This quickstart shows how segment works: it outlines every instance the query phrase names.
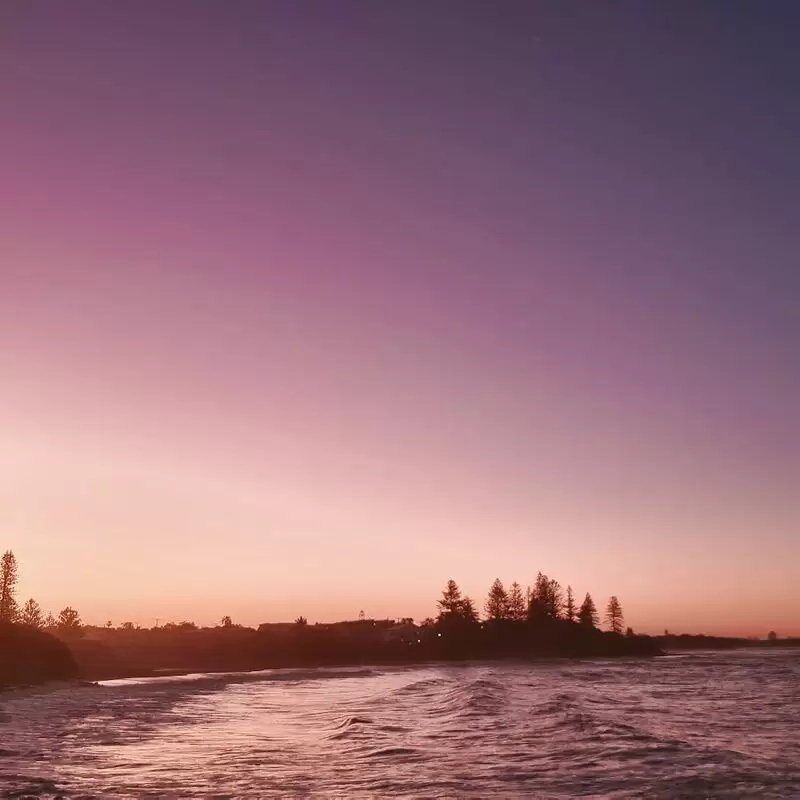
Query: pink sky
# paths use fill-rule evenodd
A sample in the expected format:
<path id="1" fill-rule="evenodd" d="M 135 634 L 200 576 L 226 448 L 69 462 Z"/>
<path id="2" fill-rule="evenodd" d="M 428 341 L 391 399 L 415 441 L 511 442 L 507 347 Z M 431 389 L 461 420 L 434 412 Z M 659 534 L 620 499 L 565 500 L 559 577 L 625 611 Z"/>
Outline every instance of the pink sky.
<path id="1" fill-rule="evenodd" d="M 217 621 L 224 613 L 247 625 L 271 620 L 433 615 L 439 591 L 451 575 L 481 604 L 493 577 L 529 584 L 539 569 L 603 603 L 614 592 L 636 630 L 800 634 L 800 452 L 796 240 L 764 203 L 783 208 L 785 186 L 755 185 L 745 162 L 733 176 L 724 165 L 752 145 L 705 128 L 673 148 L 643 127 L 652 110 L 615 45 L 573 30 L 529 77 L 531 100 L 517 96 L 510 66 L 500 59 L 473 64 L 470 26 L 450 41 L 444 23 L 411 54 L 403 21 L 364 16 L 345 32 L 323 13 L 309 21 L 286 5 L 264 23 L 271 37 L 265 48 L 245 22 L 219 10 L 195 15 L 187 27 L 125 4 L 86 16 L 30 5 L 4 34 L 0 91 L 0 549 L 12 548 L 20 561 L 20 591 L 54 612 L 70 603 L 89 622 Z M 624 72 L 619 117 L 587 111 L 584 100 L 611 89 L 571 63 L 572 47 L 587 64 Z M 626 131 L 628 147 L 612 150 L 620 130 Z M 721 129 L 733 110 L 719 106 Z M 718 73 L 708 67 L 707 97 Z"/>

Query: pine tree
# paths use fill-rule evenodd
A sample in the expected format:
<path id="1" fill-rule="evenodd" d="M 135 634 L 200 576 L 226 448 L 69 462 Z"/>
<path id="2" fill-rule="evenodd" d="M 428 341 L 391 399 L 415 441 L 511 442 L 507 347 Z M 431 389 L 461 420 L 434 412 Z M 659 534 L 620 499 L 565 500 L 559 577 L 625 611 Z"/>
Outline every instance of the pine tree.
<path id="1" fill-rule="evenodd" d="M 566 591 L 566 600 L 564 608 L 565 619 L 571 622 L 575 622 L 577 611 L 571 586 L 569 584 Z"/>
<path id="2" fill-rule="evenodd" d="M 14 554 L 10 550 L 5 552 L 0 560 L 0 622 L 14 623 L 18 615 L 18 609 L 15 594 L 17 579 L 17 563 Z"/>
<path id="3" fill-rule="evenodd" d="M 438 620 L 460 616 L 462 610 L 463 600 L 460 589 L 457 584 L 453 579 L 449 579 L 442 593 L 442 599 L 437 602 L 439 609 Z"/>
<path id="4" fill-rule="evenodd" d="M 479 618 L 472 600 L 468 597 L 462 595 L 458 586 L 454 580 L 450 579 L 442 593 L 442 598 L 437 602 L 440 610 L 437 619 L 438 624 L 454 624 L 458 626 L 466 622 L 471 623 L 477 622 Z"/>
<path id="5" fill-rule="evenodd" d="M 528 610 L 528 618 L 532 620 L 540 619 L 547 616 L 546 610 L 547 596 L 549 582 L 546 575 L 539 571 L 536 580 L 530 594 Z"/>
<path id="6" fill-rule="evenodd" d="M 52 613 L 48 612 L 44 620 L 44 629 L 56 629 L 57 622 Z"/>
<path id="7" fill-rule="evenodd" d="M 470 597 L 466 596 L 462 599 L 459 611 L 462 620 L 469 623 L 477 623 L 479 620 L 479 616 Z"/>
<path id="8" fill-rule="evenodd" d="M 44 626 L 44 620 L 41 608 L 37 602 L 31 597 L 24 605 L 20 616 L 20 620 L 23 625 L 39 629 Z"/>
<path id="9" fill-rule="evenodd" d="M 485 605 L 485 610 L 487 619 L 492 620 L 508 619 L 509 599 L 505 589 L 499 578 L 496 578 L 491 587 Z"/>
<path id="10" fill-rule="evenodd" d="M 557 581 L 540 572 L 539 571 L 532 593 L 528 613 L 529 618 L 534 619 L 546 617 L 554 619 L 560 618 L 563 602 L 561 587 Z"/>
<path id="11" fill-rule="evenodd" d="M 598 626 L 599 619 L 595 604 L 590 594 L 587 592 L 578 613 L 578 621 L 582 626 L 594 628 Z"/>
<path id="12" fill-rule="evenodd" d="M 554 579 L 549 579 L 546 598 L 546 608 L 548 615 L 554 619 L 560 619 L 563 609 L 563 595 L 560 583 Z"/>
<path id="13" fill-rule="evenodd" d="M 608 630 L 614 633 L 621 634 L 623 629 L 624 619 L 621 605 L 616 596 L 611 596 L 608 602 L 605 619 L 608 626 Z"/>
<path id="14" fill-rule="evenodd" d="M 526 617 L 526 606 L 525 599 L 522 592 L 521 586 L 515 581 L 511 584 L 508 596 L 508 618 L 515 621 L 523 621 Z"/>

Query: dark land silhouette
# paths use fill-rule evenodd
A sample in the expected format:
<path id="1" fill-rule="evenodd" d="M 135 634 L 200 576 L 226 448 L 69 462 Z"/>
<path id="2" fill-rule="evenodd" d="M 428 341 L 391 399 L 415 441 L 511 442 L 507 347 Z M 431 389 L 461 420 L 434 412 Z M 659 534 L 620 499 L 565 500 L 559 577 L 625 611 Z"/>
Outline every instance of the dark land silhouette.
<path id="1" fill-rule="evenodd" d="M 79 667 L 68 645 L 53 634 L 24 625 L 0 622 L 0 688 L 7 686 L 36 684 L 60 680 L 72 680 L 79 677 Z"/>
<path id="2" fill-rule="evenodd" d="M 506 590 L 499 578 L 491 584 L 481 619 L 472 600 L 462 594 L 455 580 L 448 581 L 437 604 L 438 614 L 417 624 L 411 619 L 361 619 L 327 624 L 310 624 L 303 615 L 293 622 L 261 624 L 257 629 L 237 625 L 226 615 L 217 626 L 200 628 L 191 622 L 171 623 L 146 629 L 129 622 L 116 626 L 85 626 L 76 610 L 67 606 L 57 616 L 45 615 L 33 599 L 20 607 L 15 596 L 17 564 L 9 551 L 3 556 L 0 588 L 0 687 L 79 678 L 90 680 L 197 672 L 242 671 L 289 667 L 408 664 L 425 662 L 512 659 L 607 657 L 646 657 L 677 649 L 800 644 L 800 640 L 780 640 L 773 633 L 767 642 L 700 636 L 645 636 L 624 628 L 623 608 L 616 595 L 609 599 L 603 616 L 607 630 L 599 630 L 600 615 L 589 592 L 577 604 L 571 586 L 563 590 L 558 582 L 541 573 L 526 591 L 515 582 Z"/>
<path id="3" fill-rule="evenodd" d="M 704 634 L 676 634 L 666 633 L 662 635 L 653 637 L 660 647 L 667 651 L 686 650 L 717 650 L 751 648 L 792 647 L 800 647 L 800 637 L 790 637 L 780 638 L 771 631 L 766 639 L 752 638 L 711 636 Z"/>
<path id="4" fill-rule="evenodd" d="M 79 666 L 81 677 L 93 680 L 125 676 L 139 676 L 191 672 L 240 671 L 287 667 L 407 664 L 438 661 L 490 660 L 507 658 L 650 656 L 661 652 L 652 637 L 619 635 L 561 620 L 534 623 L 506 621 L 470 623 L 457 627 L 438 623 L 418 625 L 387 620 L 365 619 L 328 624 L 275 623 L 262 625 L 257 629 L 236 626 L 199 629 L 188 624 L 146 629 L 123 630 L 99 628 L 88 628 L 82 637 L 65 641 Z"/>

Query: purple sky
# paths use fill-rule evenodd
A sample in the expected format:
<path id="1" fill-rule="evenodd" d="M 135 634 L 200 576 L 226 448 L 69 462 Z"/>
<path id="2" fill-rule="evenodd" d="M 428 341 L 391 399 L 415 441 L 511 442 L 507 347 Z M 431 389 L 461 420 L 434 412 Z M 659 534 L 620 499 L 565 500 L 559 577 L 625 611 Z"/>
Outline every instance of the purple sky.
<path id="1" fill-rule="evenodd" d="M 227 614 L 245 623 L 296 617 L 427 616 L 448 576 L 481 601 L 494 576 L 530 584 L 540 569 L 602 602 L 615 591 L 635 629 L 800 633 L 800 156 L 800 9 L 790 2 L 554 3 L 42 2 L 4 3 L 0 20 L 0 549 L 13 548 L 21 564 L 21 590 L 54 611 L 70 603 L 90 622 L 192 618 L 205 624 Z"/>

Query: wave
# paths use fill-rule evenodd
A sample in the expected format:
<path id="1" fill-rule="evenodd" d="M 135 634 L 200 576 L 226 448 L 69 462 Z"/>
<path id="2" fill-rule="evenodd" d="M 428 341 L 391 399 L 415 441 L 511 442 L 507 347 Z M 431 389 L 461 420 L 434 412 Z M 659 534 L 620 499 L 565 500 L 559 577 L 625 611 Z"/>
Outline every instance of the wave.
<path id="1" fill-rule="evenodd" d="M 410 747 L 395 746 L 393 747 L 386 747 L 371 751 L 364 756 L 367 758 L 374 759 L 395 758 L 402 757 L 405 761 L 410 757 L 419 758 L 420 754 L 418 750 Z"/>
<path id="2" fill-rule="evenodd" d="M 235 797 L 331 796 L 496 797 L 624 797 L 729 796 L 793 798 L 800 783 L 800 741 L 796 738 L 797 656 L 777 661 L 718 655 L 652 662 L 645 667 L 576 663 L 566 668 L 526 670 L 501 664 L 466 667 L 436 665 L 407 670 L 323 669 L 175 676 L 109 688 L 3 698 L 10 718 L 1 726 L 0 795 L 9 787 L 40 797 L 56 787 L 31 785 L 24 776 L 54 778 L 63 797 L 213 797 L 220 787 Z M 706 665 L 718 663 L 711 681 Z"/>
<path id="3" fill-rule="evenodd" d="M 394 690 L 393 694 L 398 697 L 402 697 L 406 695 L 416 695 L 438 690 L 443 687 L 448 685 L 451 681 L 443 677 L 426 677 L 404 685 Z"/>
<path id="4" fill-rule="evenodd" d="M 374 724 L 372 719 L 367 717 L 349 716 L 337 725 L 336 728 L 341 729 L 346 729 L 358 725 L 370 725 Z"/>
<path id="5" fill-rule="evenodd" d="M 466 695 L 465 707 L 470 714 L 481 716 L 500 715 L 508 700 L 506 687 L 498 680 L 479 679 L 468 684 L 465 689 Z"/>
<path id="6" fill-rule="evenodd" d="M 164 684 L 170 684 L 198 686 L 214 686 L 230 684 L 272 682 L 298 682 L 370 677 L 380 674 L 379 671 L 369 668 L 312 668 L 308 669 L 280 669 L 242 672 L 190 673 L 178 675 L 115 679 L 100 681 L 93 685 L 108 688 L 147 687 Z"/>
<path id="7" fill-rule="evenodd" d="M 353 716 L 349 716 L 335 725 L 334 730 L 327 738 L 333 740 L 350 739 L 356 736 L 363 736 L 363 729 L 374 727 L 374 722 L 370 717 Z"/>

